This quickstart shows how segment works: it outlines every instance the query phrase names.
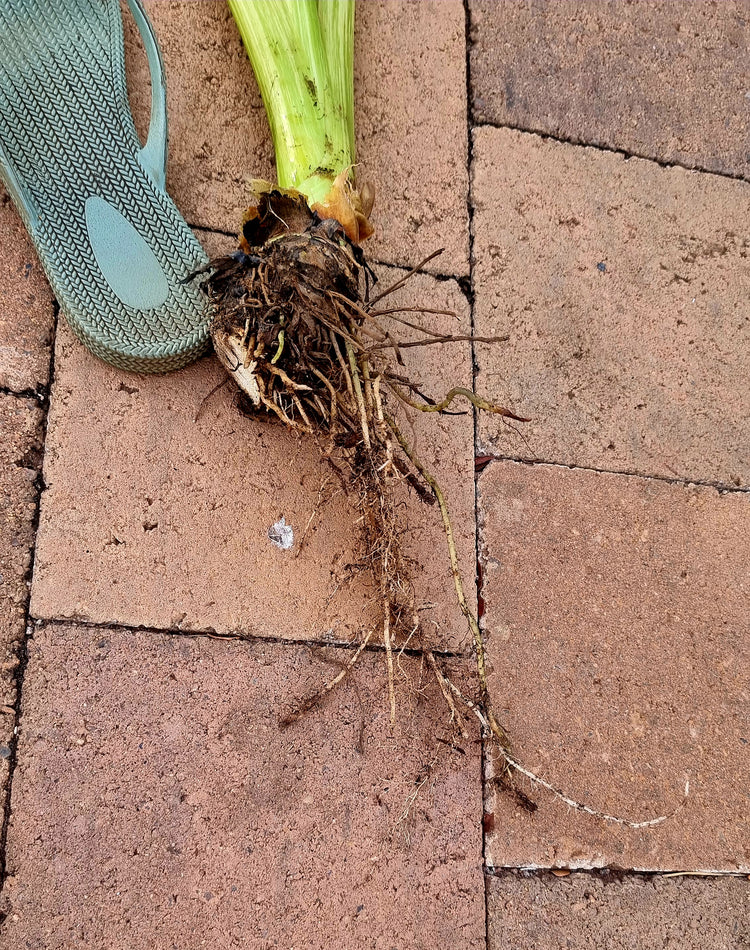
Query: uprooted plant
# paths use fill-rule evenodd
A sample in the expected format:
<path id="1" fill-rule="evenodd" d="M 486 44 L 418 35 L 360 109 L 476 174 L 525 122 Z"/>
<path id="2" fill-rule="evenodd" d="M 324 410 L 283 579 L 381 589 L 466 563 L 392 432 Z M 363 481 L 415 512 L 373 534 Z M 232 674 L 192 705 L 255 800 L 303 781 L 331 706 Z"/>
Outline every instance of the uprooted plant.
<path id="1" fill-rule="evenodd" d="M 212 262 L 203 284 L 215 310 L 211 331 L 215 351 L 255 408 L 317 441 L 325 458 L 357 500 L 366 558 L 379 595 L 380 625 L 369 630 L 341 673 L 298 706 L 290 718 L 296 718 L 337 685 L 376 636 L 382 638 L 388 675 L 390 715 L 395 720 L 394 652 L 408 643 L 425 654 L 455 721 L 461 723 L 460 706 L 476 714 L 485 734 L 493 737 L 506 778 L 518 771 L 575 807 L 590 811 L 524 768 L 512 753 L 509 739 L 494 712 L 488 687 L 483 633 L 465 595 L 450 516 L 443 491 L 400 428 L 395 409 L 401 404 L 426 413 L 443 413 L 458 400 L 508 420 L 527 421 L 505 408 L 491 404 L 459 385 L 434 398 L 405 371 L 402 350 L 414 346 L 441 345 L 473 337 L 439 334 L 427 328 L 425 318 L 443 311 L 388 306 L 384 301 L 435 255 L 384 290 L 373 294 L 372 275 L 358 243 L 371 234 L 372 187 L 354 184 L 353 47 L 354 0 L 229 0 L 255 72 L 270 124 L 276 155 L 278 185 L 255 181 L 251 205 L 244 217 L 238 253 Z M 394 500 L 394 487 L 405 480 L 425 503 L 436 505 L 444 528 L 456 598 L 472 634 L 478 679 L 478 695 L 468 698 L 443 671 L 422 628 L 400 540 L 402 533 Z"/>

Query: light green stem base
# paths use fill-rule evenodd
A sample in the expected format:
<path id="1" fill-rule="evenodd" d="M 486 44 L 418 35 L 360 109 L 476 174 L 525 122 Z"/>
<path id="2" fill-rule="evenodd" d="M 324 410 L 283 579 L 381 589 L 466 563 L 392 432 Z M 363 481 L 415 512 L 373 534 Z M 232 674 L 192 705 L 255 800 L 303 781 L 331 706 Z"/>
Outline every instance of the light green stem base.
<path id="1" fill-rule="evenodd" d="M 311 205 L 322 202 L 338 174 L 352 167 L 354 162 L 353 53 L 354 0 L 229 0 L 229 7 L 236 21 L 255 73 L 268 117 L 276 156 L 278 184 L 284 188 L 294 188 L 307 196 Z"/>

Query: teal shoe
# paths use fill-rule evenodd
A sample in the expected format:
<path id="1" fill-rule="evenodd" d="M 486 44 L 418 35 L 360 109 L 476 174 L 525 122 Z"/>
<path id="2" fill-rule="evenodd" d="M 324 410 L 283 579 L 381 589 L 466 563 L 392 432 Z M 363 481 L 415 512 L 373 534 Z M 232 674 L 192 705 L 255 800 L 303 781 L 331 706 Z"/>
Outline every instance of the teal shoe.
<path id="1" fill-rule="evenodd" d="M 176 369 L 196 359 L 208 346 L 208 314 L 202 293 L 184 278 L 208 262 L 205 253 L 166 193 L 167 119 L 163 65 L 153 31 L 139 0 L 127 0 L 145 44 L 152 80 L 151 119 L 147 142 L 141 148 L 128 104 L 124 64 L 123 29 L 118 0 L 0 0 L 0 175 L 31 236 L 62 311 L 75 334 L 95 355 L 123 369 L 151 373 Z"/>

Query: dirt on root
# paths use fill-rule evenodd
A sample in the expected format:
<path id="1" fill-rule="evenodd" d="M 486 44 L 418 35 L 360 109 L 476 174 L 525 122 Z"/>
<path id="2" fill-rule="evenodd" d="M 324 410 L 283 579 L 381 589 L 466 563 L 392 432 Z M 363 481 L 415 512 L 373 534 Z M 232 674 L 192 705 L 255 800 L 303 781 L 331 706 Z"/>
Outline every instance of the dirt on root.
<path id="1" fill-rule="evenodd" d="M 238 252 L 213 262 L 203 283 L 214 310 L 211 332 L 216 353 L 250 401 L 253 411 L 264 412 L 291 429 L 311 436 L 348 493 L 356 499 L 362 560 L 373 576 L 380 602 L 380 628 L 368 630 L 346 669 L 314 694 L 301 700 L 295 713 L 283 717 L 287 723 L 320 699 L 344 677 L 368 643 L 379 640 L 386 650 L 391 718 L 395 719 L 393 652 L 408 646 L 426 653 L 458 729 L 464 730 L 456 702 L 472 710 L 507 752 L 509 740 L 491 710 L 486 681 L 483 638 L 477 620 L 467 604 L 447 506 L 441 488 L 401 432 L 394 409 L 399 402 L 424 412 L 446 412 L 457 398 L 508 419 L 525 421 L 506 409 L 486 403 L 469 390 L 456 386 L 437 399 L 404 372 L 404 347 L 438 345 L 474 337 L 436 334 L 419 323 L 419 314 L 445 311 L 384 307 L 380 303 L 414 274 L 420 267 L 373 295 L 373 276 L 360 249 L 333 218 L 321 220 L 298 193 L 266 189 L 246 215 Z M 421 627 L 408 567 L 399 542 L 403 531 L 394 502 L 394 482 L 406 480 L 426 504 L 437 505 L 444 527 L 457 599 L 473 636 L 479 684 L 476 697 L 463 696 L 440 669 L 427 634 Z M 401 340 L 394 334 L 393 324 L 418 332 L 418 339 Z"/>

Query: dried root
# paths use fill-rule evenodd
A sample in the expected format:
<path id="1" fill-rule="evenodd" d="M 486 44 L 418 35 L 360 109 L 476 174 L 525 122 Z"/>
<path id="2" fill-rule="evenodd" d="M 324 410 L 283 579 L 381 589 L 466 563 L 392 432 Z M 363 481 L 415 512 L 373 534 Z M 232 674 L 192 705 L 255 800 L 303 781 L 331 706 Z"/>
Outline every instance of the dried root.
<path id="1" fill-rule="evenodd" d="M 378 309 L 378 303 L 409 280 L 409 273 L 376 296 L 368 299 L 371 275 L 358 248 L 349 241 L 336 221 L 316 219 L 299 196 L 277 192 L 260 194 L 257 207 L 247 218 L 239 253 L 215 263 L 205 285 L 215 307 L 212 335 L 215 351 L 256 407 L 279 419 L 285 426 L 313 437 L 357 499 L 366 558 L 378 591 L 381 618 L 380 639 L 385 649 L 391 722 L 396 716 L 394 654 L 420 627 L 409 575 L 400 546 L 401 527 L 394 506 L 394 482 L 407 481 L 424 501 L 438 504 L 448 540 L 454 582 L 461 607 L 471 627 L 478 659 L 482 707 L 494 723 L 486 682 L 482 636 L 464 596 L 449 516 L 441 489 L 401 434 L 390 401 L 428 412 L 445 412 L 458 398 L 511 419 L 519 418 L 508 410 L 488 404 L 466 388 L 455 387 L 439 400 L 432 399 L 400 369 L 402 349 L 416 345 L 442 344 L 467 337 L 434 333 L 411 318 L 420 308 L 408 311 L 397 308 Z M 393 323 L 418 331 L 419 339 L 404 340 L 394 336 Z M 320 698 L 330 690 L 323 686 Z"/>
<path id="2" fill-rule="evenodd" d="M 433 256 L 375 296 L 370 296 L 371 273 L 361 253 L 334 219 L 320 220 L 297 194 L 266 190 L 246 217 L 238 253 L 212 263 L 203 283 L 216 311 L 211 330 L 216 353 L 258 411 L 264 411 L 289 428 L 315 438 L 329 464 L 358 501 L 364 553 L 378 592 L 381 616 L 380 634 L 385 653 L 391 723 L 396 717 L 394 655 L 408 644 L 426 654 L 458 731 L 466 733 L 459 706 L 477 716 L 485 736 L 493 738 L 502 764 L 500 780 L 507 784 L 516 772 L 549 791 L 572 807 L 634 828 L 663 821 L 632 822 L 602 814 L 574 800 L 521 765 L 512 752 L 509 737 L 495 715 L 488 688 L 483 634 L 465 596 L 449 512 L 442 488 L 401 432 L 392 406 L 400 402 L 423 412 L 446 412 L 458 398 L 508 420 L 527 421 L 507 409 L 487 402 L 466 388 L 452 387 L 441 399 L 433 399 L 403 372 L 402 349 L 471 339 L 497 343 L 501 340 L 434 333 L 406 314 L 437 313 L 442 311 L 378 307 L 382 300 L 405 284 Z M 443 674 L 422 629 L 400 541 L 401 531 L 394 503 L 394 483 L 406 481 L 425 503 L 437 504 L 446 538 L 457 601 L 472 633 L 478 680 L 478 696 L 469 699 Z M 284 717 L 281 725 L 288 725 L 326 696 L 348 674 L 376 633 L 371 629 L 338 675 Z M 418 332 L 418 339 L 402 339 L 393 333 L 393 323 Z"/>

